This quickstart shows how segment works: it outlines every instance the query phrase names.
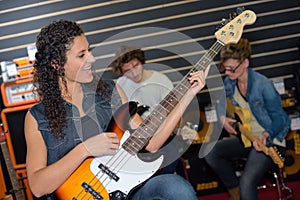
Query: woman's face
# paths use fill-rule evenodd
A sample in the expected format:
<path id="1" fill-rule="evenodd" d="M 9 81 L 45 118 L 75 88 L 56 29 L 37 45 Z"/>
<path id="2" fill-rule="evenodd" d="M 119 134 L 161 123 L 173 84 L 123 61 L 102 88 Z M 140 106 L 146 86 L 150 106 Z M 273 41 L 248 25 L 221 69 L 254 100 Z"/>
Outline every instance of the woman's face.
<path id="1" fill-rule="evenodd" d="M 64 66 L 65 70 L 65 77 L 68 82 L 72 82 L 87 83 L 92 81 L 93 80 L 92 69 L 92 65 L 95 61 L 95 59 L 89 49 L 89 43 L 86 38 L 84 34 L 83 33 L 82 35 L 75 37 L 71 46 L 70 50 L 66 52 L 67 61 Z"/>

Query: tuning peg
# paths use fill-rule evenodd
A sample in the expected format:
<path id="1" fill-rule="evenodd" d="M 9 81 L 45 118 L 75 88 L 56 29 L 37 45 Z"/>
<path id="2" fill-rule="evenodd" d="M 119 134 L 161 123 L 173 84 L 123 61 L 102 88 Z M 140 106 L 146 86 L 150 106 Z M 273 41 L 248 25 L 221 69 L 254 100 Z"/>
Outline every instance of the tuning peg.
<path id="1" fill-rule="evenodd" d="M 236 10 L 236 12 L 239 16 L 244 10 L 245 12 L 245 7 L 238 7 Z"/>
<path id="2" fill-rule="evenodd" d="M 227 24 L 229 21 L 228 19 L 223 18 L 220 24 L 216 26 L 215 30 L 217 31 Z"/>
<path id="3" fill-rule="evenodd" d="M 276 152 L 282 161 L 284 162 L 285 160 L 284 156 L 283 156 L 277 148 L 275 145 L 274 147 L 273 147 Z"/>
<path id="4" fill-rule="evenodd" d="M 229 15 L 230 20 L 232 20 L 239 15 L 235 12 L 231 12 Z"/>
<path id="5" fill-rule="evenodd" d="M 227 19 L 223 18 L 221 22 L 221 24 L 224 26 L 225 25 L 230 21 Z"/>
<path id="6" fill-rule="evenodd" d="M 215 27 L 215 31 L 217 31 L 223 27 L 223 25 L 219 24 Z"/>

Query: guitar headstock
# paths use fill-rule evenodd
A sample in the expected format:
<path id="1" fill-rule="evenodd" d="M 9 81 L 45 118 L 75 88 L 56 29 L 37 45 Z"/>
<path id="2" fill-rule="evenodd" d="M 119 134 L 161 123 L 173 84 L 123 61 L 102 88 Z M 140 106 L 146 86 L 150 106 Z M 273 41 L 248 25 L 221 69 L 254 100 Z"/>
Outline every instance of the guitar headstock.
<path id="1" fill-rule="evenodd" d="M 253 11 L 249 10 L 246 10 L 242 12 L 242 13 L 238 15 L 233 19 L 216 32 L 215 33 L 215 37 L 220 41 L 225 44 L 232 43 L 237 43 L 240 39 L 242 35 L 243 31 L 243 27 L 246 25 L 253 24 L 256 20 L 256 15 Z"/>
<path id="2" fill-rule="evenodd" d="M 4 142 L 6 140 L 5 136 L 5 132 L 3 128 L 3 125 L 4 124 L 0 123 L 0 142 Z"/>
<path id="3" fill-rule="evenodd" d="M 0 124 L 0 142 L 4 142 L 5 141 L 5 137 L 3 128 L 3 124 L 1 122 Z"/>
<path id="4" fill-rule="evenodd" d="M 279 168 L 283 168 L 284 166 L 284 162 L 283 158 L 282 158 L 274 147 L 268 147 L 268 154 L 272 159 L 275 164 L 277 164 Z"/>

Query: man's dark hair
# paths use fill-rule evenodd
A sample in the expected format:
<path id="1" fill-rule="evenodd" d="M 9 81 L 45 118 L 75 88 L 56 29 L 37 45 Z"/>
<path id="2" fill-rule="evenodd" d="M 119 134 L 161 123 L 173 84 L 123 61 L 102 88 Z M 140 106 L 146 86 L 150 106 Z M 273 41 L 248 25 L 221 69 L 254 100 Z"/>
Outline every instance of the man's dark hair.
<path id="1" fill-rule="evenodd" d="M 114 74 L 118 75 L 122 75 L 123 73 L 121 69 L 121 67 L 125 64 L 129 62 L 133 59 L 137 59 L 138 60 L 143 64 L 145 63 L 145 58 L 144 51 L 137 47 L 131 46 L 121 46 L 117 51 L 115 60 L 110 64 L 110 68 L 111 67 Z"/>

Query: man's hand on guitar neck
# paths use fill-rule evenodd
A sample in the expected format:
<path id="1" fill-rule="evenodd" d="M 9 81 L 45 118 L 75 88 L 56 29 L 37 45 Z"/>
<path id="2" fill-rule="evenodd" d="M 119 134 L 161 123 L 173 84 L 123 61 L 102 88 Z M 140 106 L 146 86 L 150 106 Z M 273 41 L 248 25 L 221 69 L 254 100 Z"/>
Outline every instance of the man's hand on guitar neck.
<path id="1" fill-rule="evenodd" d="M 267 145 L 266 144 L 267 139 L 269 136 L 268 132 L 266 132 L 264 131 L 258 138 L 258 139 L 263 145 Z M 262 150 L 258 142 L 257 141 L 253 141 L 253 147 L 258 151 L 262 151 Z"/>
<path id="2" fill-rule="evenodd" d="M 230 118 L 223 116 L 220 117 L 221 124 L 222 122 L 224 129 L 229 133 L 233 133 L 231 134 L 237 135 L 237 130 L 236 132 L 235 128 L 231 125 L 237 122 L 235 119 Z"/>

